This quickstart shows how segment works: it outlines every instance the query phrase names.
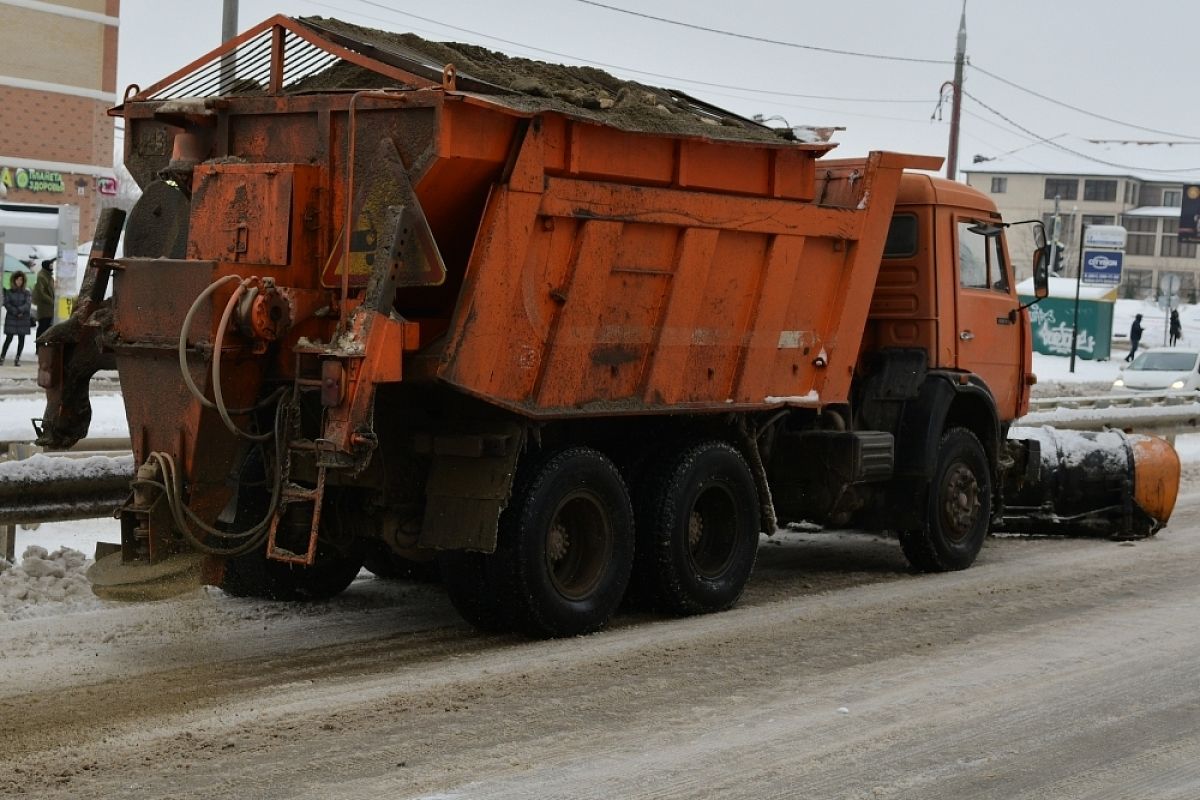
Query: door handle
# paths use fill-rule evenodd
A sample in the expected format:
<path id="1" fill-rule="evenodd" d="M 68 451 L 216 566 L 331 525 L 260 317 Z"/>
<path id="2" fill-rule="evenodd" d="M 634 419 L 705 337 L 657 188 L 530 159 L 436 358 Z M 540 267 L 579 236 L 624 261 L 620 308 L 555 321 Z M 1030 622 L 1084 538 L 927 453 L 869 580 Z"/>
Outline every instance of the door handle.
<path id="1" fill-rule="evenodd" d="M 969 330 L 965 330 L 959 333 L 959 337 L 961 340 L 966 341 L 973 340 L 975 337 L 973 333 Z"/>

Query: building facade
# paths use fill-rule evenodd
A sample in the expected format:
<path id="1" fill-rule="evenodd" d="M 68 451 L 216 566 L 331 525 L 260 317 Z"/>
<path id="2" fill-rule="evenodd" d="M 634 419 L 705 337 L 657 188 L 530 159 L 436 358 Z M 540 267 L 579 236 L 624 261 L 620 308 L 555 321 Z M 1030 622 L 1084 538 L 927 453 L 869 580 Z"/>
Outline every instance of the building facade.
<path id="1" fill-rule="evenodd" d="M 116 87 L 119 0 L 0 0 L 0 129 L 0 203 L 79 206 L 79 238 L 90 240 L 100 209 L 113 202 L 118 188 L 113 170 L 114 122 L 105 112 L 118 102 Z"/>
<path id="2" fill-rule="evenodd" d="M 1200 263 L 1196 244 L 1180 243 L 1177 235 L 1184 181 L 1148 176 L 1079 172 L 1032 172 L 986 163 L 964 170 L 967 183 L 991 197 L 1007 221 L 1039 219 L 1045 223 L 1048 235 L 1052 235 L 1056 204 L 1060 221 L 1059 238 L 1064 250 L 1064 276 L 1077 275 L 1081 225 L 1124 225 L 1128 234 L 1119 296 L 1143 298 L 1154 296 L 1166 275 L 1177 275 L 1181 301 L 1195 303 L 1200 285 Z M 1010 238 L 1010 251 L 1018 278 L 1031 275 L 1033 242 L 1030 232 L 1017 227 Z"/>

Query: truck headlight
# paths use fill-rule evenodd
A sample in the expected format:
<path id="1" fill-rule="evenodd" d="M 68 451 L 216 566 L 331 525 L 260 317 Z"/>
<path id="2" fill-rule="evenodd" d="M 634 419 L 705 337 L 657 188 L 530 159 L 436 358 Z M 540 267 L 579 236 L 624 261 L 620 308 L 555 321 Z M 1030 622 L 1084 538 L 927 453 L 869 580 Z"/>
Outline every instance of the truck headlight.
<path id="1" fill-rule="evenodd" d="M 1171 389 L 1180 389 L 1184 388 L 1185 384 L 1185 380 L 1175 380 L 1170 386 Z"/>
<path id="2" fill-rule="evenodd" d="M 1112 386 L 1115 388 L 1120 388 L 1125 386 L 1125 382 L 1122 378 L 1118 378 L 1114 380 Z"/>

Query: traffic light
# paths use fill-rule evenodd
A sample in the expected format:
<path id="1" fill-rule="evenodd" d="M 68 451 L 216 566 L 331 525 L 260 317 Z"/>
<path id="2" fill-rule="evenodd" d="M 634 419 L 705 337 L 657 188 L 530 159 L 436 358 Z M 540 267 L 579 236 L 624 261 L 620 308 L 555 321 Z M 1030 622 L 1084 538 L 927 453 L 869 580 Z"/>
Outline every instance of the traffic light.
<path id="1" fill-rule="evenodd" d="M 1065 249 L 1061 243 L 1057 243 L 1055 248 L 1054 259 L 1054 263 L 1052 266 L 1053 273 L 1057 275 L 1062 275 L 1065 266 L 1064 261 Z"/>

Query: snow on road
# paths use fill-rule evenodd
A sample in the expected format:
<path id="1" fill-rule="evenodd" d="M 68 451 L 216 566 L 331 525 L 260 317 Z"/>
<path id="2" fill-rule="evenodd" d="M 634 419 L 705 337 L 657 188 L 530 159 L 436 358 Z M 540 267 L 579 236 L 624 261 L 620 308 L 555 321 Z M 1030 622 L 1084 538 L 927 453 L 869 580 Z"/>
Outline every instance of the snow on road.
<path id="1" fill-rule="evenodd" d="M 1075 373 L 1069 371 L 1069 359 L 1034 353 L 1034 368 L 1040 382 L 1034 387 L 1035 396 L 1056 396 L 1106 393 L 1123 363 L 1119 360 L 1104 362 L 1077 360 Z M 61 547 L 73 548 L 92 558 L 97 542 L 120 542 L 120 526 L 117 520 L 106 518 L 26 526 L 17 530 L 17 553 L 31 545 L 53 551 Z M 119 393 L 92 396 L 93 419 L 89 437 L 122 437 L 128 435 L 123 403 Z M 24 397 L 0 397 L 0 439 L 20 439 L 29 435 L 32 429 L 21 430 L 20 420 L 42 415 L 44 400 L 37 396 Z M 1185 466 L 1184 481 L 1200 481 L 1200 434 L 1177 437 L 1176 447 Z M 1078 415 L 1103 414 L 1102 410 L 1085 409 L 1061 413 Z M 1144 409 L 1146 414 L 1167 413 L 1169 409 Z M 1200 342 L 1200 306 L 1197 310 L 1197 341 Z M 79 606 L 64 606 L 61 611 L 77 610 Z M 0 622 L 6 617 L 0 608 Z M 1059 427 L 1069 427 L 1058 420 Z M 38 613 L 49 613 L 46 607 Z"/>
<path id="2" fill-rule="evenodd" d="M 31 419 L 41 419 L 45 411 L 45 397 L 39 394 L 0 397 L 0 441 L 32 441 L 36 436 Z M 91 395 L 93 417 L 88 436 L 92 438 L 121 438 L 129 435 L 122 396 L 115 394 Z"/>

